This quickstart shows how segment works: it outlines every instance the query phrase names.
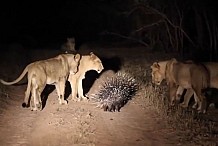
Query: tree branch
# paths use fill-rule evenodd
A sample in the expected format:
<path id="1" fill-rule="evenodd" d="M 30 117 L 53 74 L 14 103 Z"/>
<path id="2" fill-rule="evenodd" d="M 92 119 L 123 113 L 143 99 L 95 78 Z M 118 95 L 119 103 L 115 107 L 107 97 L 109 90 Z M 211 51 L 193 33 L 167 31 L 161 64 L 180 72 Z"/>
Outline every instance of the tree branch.
<path id="1" fill-rule="evenodd" d="M 109 32 L 107 31 L 103 33 L 106 34 L 117 36 L 121 38 L 122 38 L 134 41 L 139 43 L 147 47 L 150 46 L 148 44 L 143 41 L 137 39 L 132 37 L 130 37 L 123 35 L 113 32 Z"/>

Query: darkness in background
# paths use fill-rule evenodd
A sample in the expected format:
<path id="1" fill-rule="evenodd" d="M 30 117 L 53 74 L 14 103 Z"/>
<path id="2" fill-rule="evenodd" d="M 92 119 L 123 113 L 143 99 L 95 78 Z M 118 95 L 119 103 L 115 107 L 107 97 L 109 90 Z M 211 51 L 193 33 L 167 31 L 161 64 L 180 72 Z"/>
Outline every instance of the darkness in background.
<path id="1" fill-rule="evenodd" d="M 1 23 L 0 36 L 1 42 L 5 42 L 7 43 L 15 41 L 19 41 L 32 38 L 35 39 L 41 43 L 45 43 L 58 41 L 67 37 L 74 37 L 85 40 L 92 40 L 97 37 L 99 32 L 106 29 L 107 25 L 114 22 L 109 22 L 105 21 L 107 16 L 102 12 L 105 8 L 100 8 L 108 3 L 110 6 L 110 2 L 98 0 L 91 1 L 85 0 L 79 1 L 70 1 L 64 0 L 62 1 L 43 2 L 37 1 L 8 1 L 1 3 L 0 8 Z"/>
<path id="2" fill-rule="evenodd" d="M 218 52 L 217 51 L 216 46 L 210 46 L 209 34 L 207 29 L 207 20 L 209 24 L 212 32 L 217 32 L 217 8 L 215 0 L 155 0 L 151 1 L 147 0 L 75 0 L 49 1 L 11 1 L 9 0 L 4 2 L 0 2 L 0 15 L 1 19 L 0 36 L 0 44 L 17 42 L 27 46 L 31 44 L 44 45 L 64 40 L 68 37 L 75 37 L 78 44 L 79 43 L 83 43 L 87 41 L 95 41 L 103 38 L 103 33 L 107 31 L 128 36 L 132 36 L 133 32 L 137 29 L 152 22 L 156 16 L 150 15 L 148 11 L 146 11 L 146 6 L 149 6 L 164 14 L 173 22 L 178 26 L 178 11 L 182 12 L 183 18 L 182 27 L 194 42 L 195 46 L 189 42 L 185 37 L 184 41 L 183 50 L 188 52 L 192 49 L 197 48 L 197 51 L 208 52 L 207 49 L 212 48 L 209 52 L 213 54 Z M 143 40 L 147 43 L 149 43 L 147 36 L 156 34 L 159 38 L 162 34 L 157 34 L 166 28 L 160 28 L 158 29 L 154 27 L 154 31 L 150 34 L 146 31 L 137 36 L 136 39 Z M 160 40 L 167 49 L 171 46 L 164 44 L 170 40 L 165 40 L 166 36 L 162 36 Z M 140 5 L 144 5 L 145 7 L 139 11 L 141 9 L 134 10 Z M 206 22 L 205 16 L 208 17 Z M 215 48 L 215 52 L 214 52 L 213 48 Z"/>

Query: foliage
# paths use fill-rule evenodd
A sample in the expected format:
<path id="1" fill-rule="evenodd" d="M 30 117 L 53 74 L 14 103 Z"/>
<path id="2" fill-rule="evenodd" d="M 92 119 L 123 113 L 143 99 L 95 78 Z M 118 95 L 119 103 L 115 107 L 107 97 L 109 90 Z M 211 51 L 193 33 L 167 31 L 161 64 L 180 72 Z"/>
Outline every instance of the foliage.
<path id="1" fill-rule="evenodd" d="M 141 64 L 142 60 L 131 60 L 127 59 L 121 69 L 126 72 L 131 73 L 138 82 L 140 86 L 139 94 L 134 100 L 137 104 L 137 99 L 139 99 L 140 104 L 145 110 L 147 109 L 152 110 L 165 121 L 167 121 L 167 127 L 173 131 L 174 138 L 178 140 L 181 145 L 203 145 L 214 146 L 218 144 L 217 138 L 218 134 L 217 135 L 218 127 L 217 120 L 211 117 L 216 117 L 216 114 L 212 112 L 212 108 L 208 111 L 209 113 L 204 115 L 198 114 L 196 110 L 192 109 L 191 106 L 186 109 L 179 106 L 179 104 L 173 107 L 169 105 L 168 98 L 168 87 L 165 82 L 160 86 L 156 86 L 151 83 L 151 71 L 150 66 L 148 62 L 144 61 L 143 60 L 144 64 Z M 165 53 L 153 53 L 148 55 L 149 58 L 145 57 L 152 62 L 158 58 L 163 60 L 168 57 L 163 55 Z M 169 53 L 168 56 L 169 58 Z"/>
<path id="2" fill-rule="evenodd" d="M 107 24 L 109 24 L 105 28 L 106 33 L 102 33 L 104 34 L 111 35 L 119 38 L 132 40 L 137 42 L 153 50 L 163 50 L 166 52 L 175 52 L 179 53 L 183 57 L 189 57 L 189 59 L 197 59 L 201 61 L 210 60 L 216 60 L 218 54 L 217 47 L 217 43 L 218 39 L 217 32 L 216 12 L 215 5 L 212 1 L 206 2 L 208 1 L 185 0 L 181 1 L 177 0 L 133 0 L 135 1 L 127 0 L 125 3 L 119 0 L 111 2 L 104 0 L 98 8 L 107 18 Z M 208 56 L 206 59 L 205 57 L 205 53 L 209 53 L 206 56 Z"/>

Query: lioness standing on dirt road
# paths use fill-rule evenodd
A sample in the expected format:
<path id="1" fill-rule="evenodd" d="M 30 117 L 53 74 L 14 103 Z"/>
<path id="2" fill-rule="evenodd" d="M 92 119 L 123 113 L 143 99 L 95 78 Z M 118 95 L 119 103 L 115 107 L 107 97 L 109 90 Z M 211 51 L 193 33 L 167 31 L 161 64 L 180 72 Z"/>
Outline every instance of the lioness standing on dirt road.
<path id="1" fill-rule="evenodd" d="M 30 106 L 31 110 L 42 110 L 42 107 L 41 94 L 47 84 L 51 84 L 55 85 L 58 95 L 59 103 L 62 104 L 67 104 L 67 100 L 64 100 L 65 86 L 66 81 L 68 78 L 69 74 L 75 74 L 78 70 L 79 60 L 80 62 L 81 57 L 79 54 L 73 55 L 75 54 L 62 54 L 52 58 L 48 59 L 34 62 L 26 66 L 26 67 L 20 76 L 15 80 L 11 82 L 7 82 L 1 79 L 0 82 L 5 85 L 12 85 L 17 83 L 24 77 L 27 72 L 28 74 L 28 82 L 27 89 L 25 93 L 25 97 L 23 105 L 23 107 L 26 107 L 28 103 L 30 95 L 31 92 L 31 95 Z"/>
<path id="2" fill-rule="evenodd" d="M 92 52 L 91 51 L 89 55 L 83 55 L 81 58 L 78 71 L 74 76 L 74 74 L 70 74 L 68 80 L 70 83 L 72 91 L 71 96 L 72 97 L 68 99 L 72 99 L 76 101 L 79 100 L 86 99 L 88 98 L 84 97 L 82 81 L 85 77 L 86 72 L 92 70 L 94 70 L 98 72 L 99 74 L 104 68 L 102 62 L 98 56 L 97 56 Z"/>

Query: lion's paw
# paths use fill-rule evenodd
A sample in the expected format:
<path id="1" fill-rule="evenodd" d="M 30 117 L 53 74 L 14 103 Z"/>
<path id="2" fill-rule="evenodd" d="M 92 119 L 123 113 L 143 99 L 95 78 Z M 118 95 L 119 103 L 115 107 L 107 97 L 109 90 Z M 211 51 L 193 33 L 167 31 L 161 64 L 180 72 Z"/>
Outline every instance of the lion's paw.
<path id="1" fill-rule="evenodd" d="M 198 114 L 206 114 L 206 110 L 205 109 L 203 110 L 198 110 Z"/>
<path id="2" fill-rule="evenodd" d="M 59 104 L 64 105 L 68 104 L 69 103 L 65 100 L 59 100 Z"/>
<path id="3" fill-rule="evenodd" d="M 197 107 L 197 103 L 194 103 L 192 107 L 194 109 L 198 108 Z"/>
<path id="4" fill-rule="evenodd" d="M 184 103 L 180 103 L 179 106 L 181 106 L 183 108 L 187 108 L 188 106 L 188 105 Z"/>
<path id="5" fill-rule="evenodd" d="M 79 96 L 78 101 L 88 101 L 88 98 L 84 96 Z"/>
<path id="6" fill-rule="evenodd" d="M 62 105 L 65 105 L 69 103 L 65 100 L 63 100 L 62 103 Z"/>

